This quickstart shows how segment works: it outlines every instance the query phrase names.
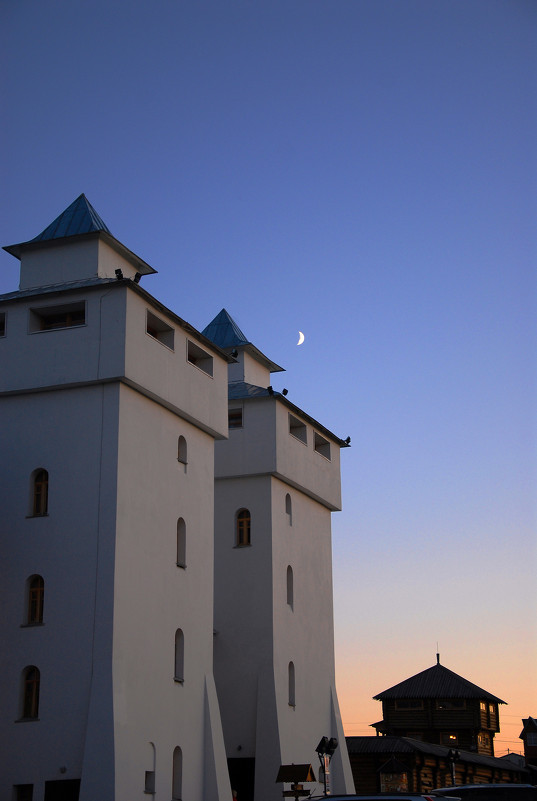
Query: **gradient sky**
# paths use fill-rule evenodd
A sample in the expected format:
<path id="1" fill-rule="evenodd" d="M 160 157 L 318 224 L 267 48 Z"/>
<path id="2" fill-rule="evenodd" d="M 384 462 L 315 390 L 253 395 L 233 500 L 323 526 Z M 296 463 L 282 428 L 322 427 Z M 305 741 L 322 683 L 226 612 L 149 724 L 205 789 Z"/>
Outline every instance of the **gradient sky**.
<path id="1" fill-rule="evenodd" d="M 521 717 L 537 714 L 536 508 L 537 448 L 536 408 L 537 6 L 533 0 L 137 0 L 3 0 L 0 6 L 2 245 L 32 239 L 83 191 L 116 237 L 160 272 L 142 281 L 145 288 L 200 330 L 225 306 L 249 339 L 289 372 L 274 376 L 274 386 L 340 436 L 352 436 L 352 447 L 342 454 L 344 510 L 333 519 L 337 680 L 346 734 L 369 734 L 382 709 L 371 696 L 434 664 L 438 641 L 442 663 L 506 701 L 495 753 L 521 749 Z M 0 293 L 17 289 L 18 261 L 0 253 Z"/>

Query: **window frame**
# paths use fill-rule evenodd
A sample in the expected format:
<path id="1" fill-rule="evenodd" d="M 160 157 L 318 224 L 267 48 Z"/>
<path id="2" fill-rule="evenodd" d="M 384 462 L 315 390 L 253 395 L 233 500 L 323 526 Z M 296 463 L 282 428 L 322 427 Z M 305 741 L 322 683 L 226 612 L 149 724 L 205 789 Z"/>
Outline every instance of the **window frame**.
<path id="1" fill-rule="evenodd" d="M 49 474 L 45 468 L 40 467 L 35 469 L 31 475 L 31 507 L 29 517 L 41 517 L 48 516 Z"/>
<path id="2" fill-rule="evenodd" d="M 44 621 L 43 617 L 44 607 L 44 595 L 45 583 L 43 577 L 38 574 L 33 574 L 27 579 L 26 586 L 26 605 L 25 626 L 34 626 L 43 625 Z M 31 586 L 38 582 L 39 586 L 35 587 Z M 35 607 L 35 615 L 33 612 Z"/>
<path id="3" fill-rule="evenodd" d="M 22 686 L 21 715 L 20 720 L 26 721 L 39 720 L 40 681 L 41 677 L 39 669 L 34 665 L 29 665 L 24 668 L 22 675 Z M 34 672 L 33 676 L 30 675 Z"/>
<path id="4" fill-rule="evenodd" d="M 228 408 L 228 431 L 234 430 L 241 429 L 244 427 L 244 410 L 242 405 Z M 231 424 L 233 416 L 236 418 L 233 421 L 233 425 Z"/>
<path id="5" fill-rule="evenodd" d="M 28 333 L 35 334 L 61 330 L 68 330 L 76 328 L 81 328 L 87 326 L 87 303 L 85 299 L 81 301 L 72 301 L 67 303 L 32 307 L 29 310 L 28 327 Z M 76 316 L 81 314 L 81 317 Z"/>
<path id="6" fill-rule="evenodd" d="M 240 548 L 251 546 L 251 523 L 252 517 L 249 509 L 242 507 L 236 512 L 235 531 L 235 547 Z"/>

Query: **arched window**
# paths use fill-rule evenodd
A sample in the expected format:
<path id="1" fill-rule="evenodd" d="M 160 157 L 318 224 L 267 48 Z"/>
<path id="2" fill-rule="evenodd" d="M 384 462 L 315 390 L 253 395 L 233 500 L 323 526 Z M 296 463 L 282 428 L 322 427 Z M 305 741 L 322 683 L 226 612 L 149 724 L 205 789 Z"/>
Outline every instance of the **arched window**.
<path id="1" fill-rule="evenodd" d="M 236 524 L 236 545 L 240 547 L 250 545 L 251 543 L 251 516 L 248 509 L 242 509 L 237 513 Z"/>
<path id="2" fill-rule="evenodd" d="M 32 516 L 45 516 L 48 512 L 48 472 L 43 469 L 39 469 L 33 472 L 32 493 Z"/>
<path id="3" fill-rule="evenodd" d="M 44 592 L 44 581 L 42 577 L 38 575 L 34 575 L 29 578 L 27 582 L 27 616 L 26 623 L 29 625 L 43 623 Z"/>
<path id="4" fill-rule="evenodd" d="M 182 629 L 177 629 L 175 636 L 175 653 L 174 676 L 175 681 L 182 682 L 184 681 L 184 637 Z"/>
<path id="5" fill-rule="evenodd" d="M 180 436 L 178 439 L 178 455 L 177 457 L 179 462 L 185 465 L 185 469 L 186 471 L 187 459 L 187 444 L 186 440 L 184 436 Z"/>
<path id="6" fill-rule="evenodd" d="M 288 666 L 288 694 L 289 698 L 288 702 L 290 706 L 295 706 L 295 670 L 294 663 L 291 661 Z"/>
<path id="7" fill-rule="evenodd" d="M 39 707 L 40 672 L 36 666 L 27 666 L 23 672 L 23 688 L 22 711 L 22 718 L 29 719 L 37 719 Z"/>
<path id="8" fill-rule="evenodd" d="M 292 502 L 291 497 L 289 493 L 287 493 L 285 499 L 285 509 L 288 519 L 289 526 L 290 525 L 292 525 Z"/>
<path id="9" fill-rule="evenodd" d="M 178 567 L 185 568 L 186 566 L 186 525 L 184 520 L 182 517 L 177 520 L 177 546 L 176 563 Z"/>
<path id="10" fill-rule="evenodd" d="M 293 575 L 293 571 L 291 566 L 287 566 L 287 604 L 293 609 L 294 596 Z"/>
<path id="11" fill-rule="evenodd" d="M 182 781 L 183 759 L 182 751 L 180 747 L 175 747 L 173 754 L 172 790 L 172 801 L 181 801 L 182 797 Z"/>

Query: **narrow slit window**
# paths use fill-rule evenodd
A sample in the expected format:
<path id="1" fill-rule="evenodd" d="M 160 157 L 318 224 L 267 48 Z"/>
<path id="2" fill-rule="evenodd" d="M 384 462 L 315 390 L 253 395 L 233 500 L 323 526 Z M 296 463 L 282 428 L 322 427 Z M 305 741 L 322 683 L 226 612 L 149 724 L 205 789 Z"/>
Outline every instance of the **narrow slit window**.
<path id="1" fill-rule="evenodd" d="M 33 472 L 32 487 L 32 503 L 31 516 L 44 516 L 48 514 L 48 497 L 49 479 L 48 472 L 43 469 L 39 469 Z"/>
<path id="2" fill-rule="evenodd" d="M 63 329 L 84 326 L 86 323 L 86 305 L 84 301 L 81 302 L 52 306 L 34 308 L 30 310 L 29 330 L 33 332 Z"/>
<path id="3" fill-rule="evenodd" d="M 178 453 L 177 457 L 178 461 L 186 466 L 187 464 L 187 443 L 185 437 L 181 435 L 178 439 Z"/>
<path id="4" fill-rule="evenodd" d="M 294 600 L 294 580 L 292 567 L 288 565 L 287 570 L 287 603 L 293 610 Z"/>
<path id="5" fill-rule="evenodd" d="M 328 460 L 331 460 L 330 442 L 315 431 L 314 438 L 314 450 Z"/>
<path id="6" fill-rule="evenodd" d="M 27 615 L 26 624 L 33 625 L 43 623 L 44 595 L 44 581 L 42 577 L 38 575 L 34 575 L 28 580 L 27 601 Z"/>
<path id="7" fill-rule="evenodd" d="M 293 662 L 291 661 L 288 666 L 288 702 L 290 706 L 295 707 L 296 703 L 295 694 L 295 667 Z"/>
<path id="8" fill-rule="evenodd" d="M 183 683 L 184 679 L 184 635 L 182 629 L 177 629 L 175 636 L 175 653 L 174 676 L 175 681 Z"/>
<path id="9" fill-rule="evenodd" d="M 177 548 L 176 563 L 178 567 L 186 568 L 186 525 L 184 520 L 182 517 L 177 520 Z"/>
<path id="10" fill-rule="evenodd" d="M 307 427 L 302 421 L 291 414 L 289 414 L 289 433 L 293 436 L 298 439 L 305 444 L 307 444 Z"/>
<path id="11" fill-rule="evenodd" d="M 187 346 L 187 359 L 189 363 L 195 366 L 211 377 L 213 376 L 213 360 L 212 356 L 192 341 L 188 339 Z"/>
<path id="12" fill-rule="evenodd" d="M 155 771 L 151 771 L 145 771 L 144 793 L 149 794 L 155 794 Z"/>
<path id="13" fill-rule="evenodd" d="M 183 762 L 183 756 L 181 747 L 175 747 L 173 754 L 172 779 L 172 801 L 182 801 L 182 784 Z"/>
<path id="14" fill-rule="evenodd" d="M 27 719 L 37 719 L 38 715 L 39 707 L 40 679 L 40 672 L 38 668 L 34 666 L 28 666 L 23 673 L 23 691 L 22 714 L 22 718 Z"/>
<path id="15" fill-rule="evenodd" d="M 287 493 L 285 497 L 285 510 L 288 520 L 289 525 L 292 526 L 292 502 L 291 497 L 289 493 Z"/>
<path id="16" fill-rule="evenodd" d="M 236 525 L 236 543 L 237 547 L 249 546 L 251 543 L 251 516 L 249 510 L 245 509 L 241 509 L 237 514 Z"/>
<path id="17" fill-rule="evenodd" d="M 6 314 L 4 313 L 0 313 L 0 337 L 4 337 L 6 334 Z"/>

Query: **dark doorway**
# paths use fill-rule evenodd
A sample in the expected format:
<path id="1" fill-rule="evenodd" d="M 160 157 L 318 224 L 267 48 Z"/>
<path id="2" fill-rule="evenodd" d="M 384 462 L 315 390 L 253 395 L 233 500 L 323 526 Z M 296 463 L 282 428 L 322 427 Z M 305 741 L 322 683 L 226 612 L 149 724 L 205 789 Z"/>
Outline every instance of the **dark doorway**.
<path id="1" fill-rule="evenodd" d="M 79 797 L 80 784 L 80 780 L 57 780 L 53 781 L 45 781 L 45 792 L 44 801 L 78 801 Z"/>
<path id="2" fill-rule="evenodd" d="M 227 760 L 231 786 L 232 791 L 236 791 L 237 795 L 237 801 L 253 801 L 254 796 L 255 774 L 255 758 L 231 758 Z"/>

